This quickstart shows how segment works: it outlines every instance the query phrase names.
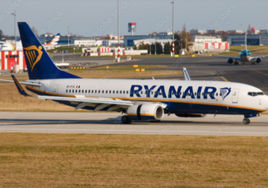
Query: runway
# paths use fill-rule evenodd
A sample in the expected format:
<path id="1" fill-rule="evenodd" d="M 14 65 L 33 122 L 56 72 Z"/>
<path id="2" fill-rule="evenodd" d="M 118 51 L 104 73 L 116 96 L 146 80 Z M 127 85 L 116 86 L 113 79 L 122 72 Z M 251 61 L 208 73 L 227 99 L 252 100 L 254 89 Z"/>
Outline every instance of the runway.
<path id="1" fill-rule="evenodd" d="M 91 62 L 98 63 L 101 65 L 107 64 L 130 65 L 136 64 L 139 65 L 163 65 L 168 67 L 166 68 L 155 68 L 159 70 L 182 70 L 183 67 L 186 67 L 189 73 L 193 80 L 206 80 L 227 81 L 238 82 L 247 84 L 252 85 L 261 89 L 268 95 L 268 58 L 264 58 L 262 62 L 255 65 L 251 65 L 250 62 L 246 62 L 246 65 L 238 65 L 228 64 L 226 59 L 214 57 L 204 56 L 201 55 L 193 58 L 180 56 L 179 58 L 161 57 L 157 58 L 157 57 L 150 58 L 150 57 L 143 58 L 141 55 L 139 58 L 134 58 L 135 61 L 116 63 L 110 62 L 115 58 L 97 57 L 80 57 L 80 54 L 74 55 L 70 54 L 65 57 L 66 62 L 73 64 L 80 62 Z M 155 77 L 155 79 L 184 79 L 183 75 L 177 75 L 170 77 Z M 62 57 L 57 54 L 53 59 L 57 61 Z M 144 77 L 140 79 L 151 79 L 151 77 Z"/>
<path id="2" fill-rule="evenodd" d="M 82 133 L 105 134 L 132 134 L 165 135 L 200 135 L 223 136 L 221 135 L 230 136 L 232 135 L 237 136 L 268 136 L 268 115 L 263 115 L 259 117 L 251 119 L 251 124 L 247 125 L 243 125 L 242 122 L 243 116 L 239 115 L 218 115 L 215 117 L 212 115 L 208 115 L 203 118 L 179 118 L 174 115 L 164 117 L 163 121 L 159 122 L 135 121 L 131 124 L 121 124 L 121 114 L 117 113 L 83 113 L 75 112 L 71 113 L 69 112 L 65 113 L 47 112 L 0 112 L 0 132 L 22 132 L 45 133 Z"/>

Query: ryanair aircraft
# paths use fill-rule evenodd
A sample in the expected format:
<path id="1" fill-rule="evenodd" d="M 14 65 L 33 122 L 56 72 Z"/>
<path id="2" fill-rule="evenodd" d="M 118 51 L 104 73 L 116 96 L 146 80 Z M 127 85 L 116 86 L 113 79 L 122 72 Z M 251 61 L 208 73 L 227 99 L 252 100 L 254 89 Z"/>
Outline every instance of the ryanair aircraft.
<path id="1" fill-rule="evenodd" d="M 160 121 L 166 114 L 174 114 L 179 117 L 202 117 L 207 114 L 239 114 L 244 115 L 243 124 L 250 124 L 249 118 L 258 116 L 262 112 L 268 110 L 268 96 L 264 92 L 257 88 L 249 85 L 239 83 L 212 81 L 192 81 L 186 69 L 184 70 L 186 81 L 170 80 L 153 80 L 113 79 L 83 79 L 79 77 L 61 70 L 56 67 L 52 60 L 48 55 L 46 51 L 32 31 L 27 23 L 19 21 L 18 25 L 28 68 L 29 80 L 24 82 L 20 82 L 12 75 L 14 81 L 21 95 L 32 97 L 36 97 L 40 99 L 50 100 L 79 109 L 86 109 L 95 111 L 113 111 L 125 113 L 121 120 L 125 124 L 130 123 L 134 120 Z M 27 89 L 38 95 L 29 95 L 20 84 L 24 84 Z"/>

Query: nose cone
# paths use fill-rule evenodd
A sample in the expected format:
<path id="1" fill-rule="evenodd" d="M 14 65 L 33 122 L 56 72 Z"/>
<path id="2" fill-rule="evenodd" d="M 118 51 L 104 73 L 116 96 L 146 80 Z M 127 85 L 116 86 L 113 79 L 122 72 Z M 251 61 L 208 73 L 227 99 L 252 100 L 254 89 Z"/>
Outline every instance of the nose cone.
<path id="1" fill-rule="evenodd" d="M 266 110 L 268 110 L 268 96 L 265 96 L 262 100 L 263 105 L 263 109 Z"/>

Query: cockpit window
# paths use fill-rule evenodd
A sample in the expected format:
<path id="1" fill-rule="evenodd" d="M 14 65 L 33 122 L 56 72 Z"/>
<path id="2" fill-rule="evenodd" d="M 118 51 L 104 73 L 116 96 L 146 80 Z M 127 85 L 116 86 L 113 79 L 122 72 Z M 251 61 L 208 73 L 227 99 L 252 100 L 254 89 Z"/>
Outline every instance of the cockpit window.
<path id="1" fill-rule="evenodd" d="M 256 97 L 254 96 L 263 95 L 265 94 L 262 92 L 248 92 L 248 95 L 251 96 Z"/>

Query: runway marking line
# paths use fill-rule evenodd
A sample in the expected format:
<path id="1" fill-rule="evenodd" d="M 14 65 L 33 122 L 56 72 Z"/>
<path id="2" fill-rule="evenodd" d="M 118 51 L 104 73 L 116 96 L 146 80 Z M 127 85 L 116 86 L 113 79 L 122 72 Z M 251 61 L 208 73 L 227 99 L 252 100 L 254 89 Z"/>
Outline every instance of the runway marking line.
<path id="1" fill-rule="evenodd" d="M 268 74 L 262 72 L 252 68 L 245 65 L 243 65 L 244 67 L 255 71 L 261 74 L 266 75 L 268 76 Z"/>
<path id="2" fill-rule="evenodd" d="M 222 76 L 221 78 L 226 82 L 229 82 L 226 78 Z"/>

